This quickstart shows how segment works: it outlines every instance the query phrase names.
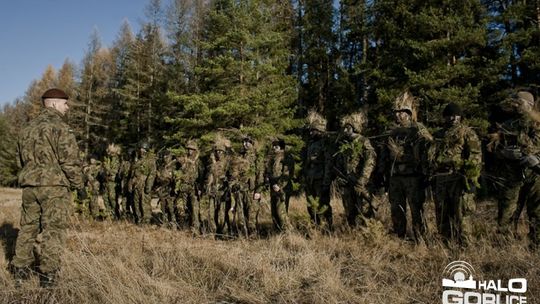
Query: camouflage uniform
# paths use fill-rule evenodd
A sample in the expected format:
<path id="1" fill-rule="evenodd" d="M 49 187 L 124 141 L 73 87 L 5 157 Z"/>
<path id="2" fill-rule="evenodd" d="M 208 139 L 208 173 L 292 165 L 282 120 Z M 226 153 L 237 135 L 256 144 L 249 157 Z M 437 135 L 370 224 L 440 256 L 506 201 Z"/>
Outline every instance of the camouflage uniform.
<path id="1" fill-rule="evenodd" d="M 122 160 L 120 165 L 118 177 L 120 186 L 119 187 L 119 192 L 120 194 L 118 206 L 119 206 L 119 213 L 118 211 L 119 218 L 125 218 L 127 215 L 132 213 L 132 211 L 129 207 L 133 205 L 132 189 L 129 188 L 130 183 L 129 182 L 131 178 L 131 168 L 132 164 L 131 161 L 126 159 L 127 160 Z"/>
<path id="2" fill-rule="evenodd" d="M 307 123 L 310 130 L 310 135 L 305 152 L 302 171 L 305 184 L 304 183 L 307 203 L 307 209 L 313 223 L 317 225 L 321 225 L 321 219 L 323 219 L 330 230 L 332 224 L 332 211 L 330 203 L 330 189 L 329 184 L 324 184 L 325 168 L 325 161 L 328 157 L 326 152 L 328 148 L 324 137 L 326 130 L 326 120 L 321 116 L 312 110 L 308 115 Z"/>
<path id="3" fill-rule="evenodd" d="M 263 171 L 261 162 L 256 150 L 253 146 L 253 141 L 251 141 L 248 149 L 245 144 L 240 154 L 235 155 L 232 159 L 231 164 L 230 175 L 232 198 L 234 202 L 234 214 L 236 230 L 246 236 L 257 234 L 258 216 L 260 209 L 260 199 L 254 200 L 254 193 L 260 193 L 260 189 L 262 185 L 263 175 Z M 250 141 L 251 139 L 246 138 L 243 142 Z"/>
<path id="4" fill-rule="evenodd" d="M 113 215 L 119 219 L 120 213 L 120 208 L 118 202 L 118 194 L 120 191 L 120 173 L 119 175 L 120 169 L 121 161 L 118 154 L 114 148 L 108 149 L 108 154 L 103 161 L 104 188 L 104 200 L 105 206 L 107 210 L 108 215 Z"/>
<path id="5" fill-rule="evenodd" d="M 376 163 L 376 154 L 374 149 L 371 144 L 369 139 L 360 134 L 367 119 L 363 113 L 356 113 L 344 117 L 341 123 L 344 131 L 338 144 L 338 151 L 327 162 L 327 166 L 325 180 L 325 184 L 329 184 L 328 179 L 334 180 L 341 195 L 347 221 L 350 226 L 362 224 L 366 218 L 370 218 L 374 216 L 374 211 L 369 200 L 370 196 L 367 190 L 367 185 Z"/>
<path id="6" fill-rule="evenodd" d="M 162 165 L 157 172 L 156 180 L 155 182 L 157 186 L 156 188 L 162 213 L 162 224 L 168 223 L 176 228 L 179 223 L 177 222 L 178 214 L 175 203 L 176 197 L 174 191 L 174 174 L 178 163 L 172 157 L 172 155 L 168 154 L 164 156 Z"/>
<path id="7" fill-rule="evenodd" d="M 434 140 L 429 155 L 431 162 L 430 168 L 432 180 L 432 189 L 435 206 L 437 226 L 440 234 L 447 240 L 454 239 L 464 245 L 469 245 L 472 229 L 470 216 L 475 211 L 474 190 L 478 185 L 478 179 L 480 175 L 482 163 L 481 144 L 475 132 L 470 127 L 458 121 L 454 124 L 449 125 L 434 133 Z M 452 116 L 461 116 L 461 109 L 451 102 L 445 109 L 444 115 L 448 119 Z"/>
<path id="8" fill-rule="evenodd" d="M 279 150 L 274 149 L 269 153 L 265 173 L 265 179 L 267 179 L 270 187 L 271 209 L 272 216 L 275 228 L 282 231 L 290 230 L 291 226 L 287 212 L 287 200 L 292 189 L 292 179 L 294 172 L 294 162 L 291 156 L 284 151 L 285 147 L 285 143 L 282 141 L 274 141 L 273 147 L 279 147 Z M 279 186 L 279 190 L 275 188 Z"/>
<path id="9" fill-rule="evenodd" d="M 386 177 L 394 232 L 403 239 L 406 235 L 407 219 L 407 203 L 411 209 L 414 236 L 417 241 L 425 235 L 426 227 L 423 211 L 425 200 L 425 191 L 427 184 L 427 148 L 432 138 L 428 131 L 422 124 L 415 121 L 416 113 L 414 106 L 414 98 L 407 92 L 397 98 L 394 110 L 397 116 L 400 112 L 404 112 L 412 119 L 404 125 L 395 127 L 391 130 L 381 153 L 380 165 Z"/>
<path id="10" fill-rule="evenodd" d="M 157 170 L 154 152 L 150 151 L 148 152 L 143 152 L 138 160 L 133 164 L 129 189 L 131 188 L 133 192 L 133 206 L 132 206 L 135 217 L 135 221 L 140 224 L 142 223 L 147 224 L 151 222 L 152 217 L 151 194 Z"/>
<path id="11" fill-rule="evenodd" d="M 540 147 L 540 124 L 529 117 L 524 113 L 515 118 L 505 121 L 499 128 L 498 132 L 492 136 L 492 140 L 487 149 L 494 153 L 498 161 L 500 177 L 504 181 L 504 185 L 498 192 L 498 232 L 505 237 L 511 237 L 515 232 L 512 228 L 512 224 L 519 217 L 518 198 L 527 208 L 530 227 L 529 235 L 532 246 L 538 246 L 540 239 L 540 171 L 539 167 Z M 534 103 L 534 99 L 530 93 L 520 92 L 517 96 L 513 96 L 514 102 L 524 98 L 525 102 Z"/>
<path id="12" fill-rule="evenodd" d="M 37 237 L 41 233 L 40 249 L 36 257 L 39 262 L 39 270 L 46 275 L 53 275 L 59 269 L 61 261 L 60 255 L 65 245 L 72 196 L 70 189 L 83 189 L 82 171 L 79 159 L 79 150 L 74 136 L 71 132 L 68 125 L 62 120 L 62 114 L 53 108 L 44 108 L 38 117 L 22 130 L 18 142 L 18 162 L 22 169 L 19 174 L 18 181 L 23 190 L 22 199 L 21 225 L 16 244 L 16 254 L 12 261 L 12 266 L 18 269 L 29 268 L 34 262 L 34 247 L 38 244 Z"/>
<path id="13" fill-rule="evenodd" d="M 197 234 L 200 233 L 201 228 L 200 211 L 200 205 L 197 186 L 197 181 L 201 175 L 201 164 L 199 158 L 198 146 L 194 141 L 190 140 L 186 145 L 186 150 L 191 150 L 191 154 L 184 155 L 178 158 L 179 167 L 173 174 L 176 198 L 176 204 L 179 212 L 183 212 L 188 215 L 189 224 L 193 232 Z"/>
<path id="14" fill-rule="evenodd" d="M 210 157 L 205 185 L 208 198 L 208 205 L 206 210 L 208 222 L 208 232 L 212 233 L 223 234 L 230 232 L 230 225 L 229 212 L 231 205 L 230 199 L 229 178 L 229 168 L 230 158 L 227 152 L 230 150 L 230 141 L 222 137 L 218 137 L 213 148 L 213 152 Z"/>
<path id="15" fill-rule="evenodd" d="M 92 158 L 87 166 L 86 165 L 83 169 L 86 181 L 86 187 L 88 195 L 88 210 L 89 214 L 93 219 L 97 219 L 103 216 L 103 211 L 99 203 L 99 199 L 101 194 L 101 186 L 100 182 L 101 168 L 101 164 Z"/>

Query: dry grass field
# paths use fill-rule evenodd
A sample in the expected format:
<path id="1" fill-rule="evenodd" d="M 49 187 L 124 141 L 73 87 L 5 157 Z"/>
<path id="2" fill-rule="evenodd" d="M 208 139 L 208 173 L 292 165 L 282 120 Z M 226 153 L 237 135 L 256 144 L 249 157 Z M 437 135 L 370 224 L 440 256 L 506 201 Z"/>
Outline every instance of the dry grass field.
<path id="1" fill-rule="evenodd" d="M 450 261 L 463 260 L 472 264 L 479 278 L 507 280 L 511 278 L 523 277 L 528 279 L 527 303 L 540 303 L 540 254 L 530 252 L 527 248 L 525 221 L 519 224 L 523 239 L 507 245 L 498 245 L 494 235 L 495 207 L 486 202 L 480 203 L 475 219 L 476 243 L 466 249 L 447 248 L 432 234 L 426 244 L 418 245 L 398 239 L 388 234 L 389 224 L 388 208 L 381 207 L 381 223 L 371 223 L 367 228 L 351 231 L 341 229 L 333 235 L 324 235 L 309 229 L 302 198 L 291 201 L 291 214 L 298 231 L 282 235 L 272 235 L 256 240 L 215 240 L 210 237 L 192 237 L 187 231 L 173 231 L 155 226 L 139 227 L 129 223 L 91 222 L 73 217 L 60 280 L 56 288 L 46 290 L 39 288 L 37 278 L 31 279 L 17 290 L 7 268 L 8 262 L 12 255 L 18 228 L 20 189 L 0 189 L 0 303 L 195 303 L 424 303 L 428 304 L 441 303 L 443 270 Z M 430 231 L 434 231 L 431 205 L 428 205 Z"/>

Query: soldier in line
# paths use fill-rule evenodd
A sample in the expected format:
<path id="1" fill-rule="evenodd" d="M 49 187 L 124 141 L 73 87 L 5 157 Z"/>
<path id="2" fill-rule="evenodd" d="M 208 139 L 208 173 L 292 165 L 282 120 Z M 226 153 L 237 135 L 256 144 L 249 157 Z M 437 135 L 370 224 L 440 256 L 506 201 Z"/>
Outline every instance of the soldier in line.
<path id="1" fill-rule="evenodd" d="M 110 144 L 107 148 L 107 154 L 104 159 L 102 165 L 103 163 L 104 193 L 104 203 L 106 210 L 106 217 L 112 216 L 118 219 L 120 215 L 120 207 L 118 201 L 118 194 L 120 191 L 120 176 L 119 172 L 121 163 L 120 156 L 121 148 L 114 144 Z"/>
<path id="2" fill-rule="evenodd" d="M 386 178 L 389 199 L 391 206 L 391 214 L 394 232 L 401 238 L 405 238 L 407 229 L 407 203 L 411 209 L 414 237 L 417 242 L 423 238 L 426 228 L 424 213 L 425 191 L 427 184 L 427 148 L 432 139 L 429 132 L 416 118 L 417 109 L 416 100 L 409 92 L 405 92 L 395 99 L 394 112 L 397 124 L 390 132 L 381 152 L 380 167 Z"/>
<path id="3" fill-rule="evenodd" d="M 277 139 L 272 141 L 272 149 L 269 154 L 266 164 L 265 177 L 270 187 L 271 210 L 274 226 L 277 230 L 282 231 L 290 230 L 292 226 L 289 221 L 287 210 L 287 203 L 292 187 L 292 178 L 294 174 L 294 161 L 290 155 L 285 150 L 286 145 L 284 139 Z"/>
<path id="4" fill-rule="evenodd" d="M 174 172 L 177 166 L 177 162 L 169 151 L 165 151 L 163 157 L 163 161 L 157 172 L 155 181 L 156 191 L 159 198 L 158 202 L 161 208 L 162 213 L 161 216 L 161 221 L 162 225 L 167 225 L 171 228 L 177 229 L 180 223 L 177 222 L 178 216 L 178 211 L 175 204 L 176 198 L 174 190 Z"/>
<path id="5" fill-rule="evenodd" d="M 242 147 L 239 153 L 233 156 L 231 163 L 230 177 L 232 198 L 234 203 L 233 208 L 233 213 L 234 223 L 237 228 L 238 232 L 247 237 L 251 235 L 257 235 L 258 215 L 260 210 L 261 190 L 263 179 L 263 171 L 261 159 L 258 155 L 254 140 L 248 136 L 244 136 L 242 140 Z"/>
<path id="6" fill-rule="evenodd" d="M 330 203 L 330 189 L 329 184 L 323 184 L 325 173 L 325 159 L 327 158 L 326 151 L 327 147 L 325 142 L 326 124 L 326 120 L 321 115 L 314 111 L 309 111 L 307 119 L 307 123 L 309 130 L 309 138 L 306 146 L 302 170 L 306 196 L 308 212 L 313 223 L 318 226 L 322 224 L 328 229 L 332 229 L 332 211 Z"/>
<path id="7" fill-rule="evenodd" d="M 445 121 L 444 127 L 433 134 L 434 140 L 429 153 L 433 197 L 435 202 L 436 220 L 437 228 L 445 241 L 454 240 L 465 246 L 469 245 L 472 230 L 470 217 L 476 209 L 474 198 L 475 189 L 479 186 L 479 179 L 482 167 L 482 158 L 481 143 L 475 132 L 462 121 L 463 114 L 460 106 L 455 103 L 449 103 L 444 109 L 442 114 Z"/>
<path id="8" fill-rule="evenodd" d="M 132 168 L 132 164 L 135 160 L 134 153 L 130 148 L 121 161 L 118 177 L 119 177 L 120 188 L 119 193 L 120 193 L 119 202 L 119 219 L 125 219 L 130 217 L 133 213 L 132 209 L 133 203 L 133 198 L 131 184 L 130 182 L 131 178 Z"/>
<path id="9" fill-rule="evenodd" d="M 149 148 L 149 144 L 146 142 L 141 142 L 139 149 L 138 160 L 133 164 L 131 178 L 130 182 L 133 193 L 133 210 L 136 223 L 141 224 L 150 224 L 152 217 L 151 194 L 156 176 L 156 162 L 154 153 Z"/>
<path id="10" fill-rule="evenodd" d="M 193 233 L 197 235 L 201 232 L 200 208 L 199 195 L 197 187 L 197 183 L 202 171 L 201 164 L 199 157 L 199 151 L 197 142 L 194 140 L 188 140 L 184 148 L 185 150 L 185 154 L 178 157 L 176 161 L 177 167 L 173 172 L 173 177 L 174 191 L 176 198 L 176 205 L 179 211 L 186 213 L 188 221 Z"/>
<path id="11" fill-rule="evenodd" d="M 353 227 L 359 224 L 364 224 L 367 218 L 372 218 L 375 214 L 370 195 L 367 189 L 368 182 L 375 167 L 376 159 L 376 153 L 368 138 L 361 135 L 365 125 L 367 124 L 367 117 L 362 111 L 345 116 L 341 121 L 341 125 L 342 129 L 337 151 L 331 158 L 327 160 L 326 167 L 325 184 L 329 184 L 330 180 L 334 180 L 341 195 L 347 221 L 348 224 Z"/>
<path id="12" fill-rule="evenodd" d="M 230 157 L 229 153 L 231 148 L 231 142 L 219 134 L 216 137 L 210 157 L 205 185 L 208 199 L 208 208 L 207 212 L 208 226 L 208 232 L 213 233 L 222 234 L 229 233 L 231 227 L 229 219 L 229 211 L 231 207 L 229 183 L 229 173 Z"/>
<path id="13" fill-rule="evenodd" d="M 17 144 L 17 161 L 21 170 L 17 179 L 23 189 L 22 196 L 21 224 L 16 243 L 16 253 L 10 265 L 11 270 L 15 277 L 17 285 L 21 284 L 23 280 L 28 278 L 32 265 L 37 262 L 40 273 L 40 286 L 45 287 L 50 287 L 56 283 L 56 279 L 61 263 L 61 253 L 65 246 L 72 194 L 69 189 L 77 189 L 79 198 L 84 200 L 86 196 L 83 184 L 83 178 L 79 155 L 79 151 L 76 140 L 69 127 L 64 121 L 64 116 L 69 108 L 67 101 L 69 97 L 61 89 L 48 89 L 42 96 L 43 108 L 38 117 L 33 120 L 21 131 Z M 41 235 L 41 242 L 37 241 L 38 235 Z M 33 250 L 38 246 L 41 250 Z"/>
<path id="14" fill-rule="evenodd" d="M 97 161 L 95 157 L 91 157 L 88 164 L 83 168 L 88 196 L 88 210 L 89 216 L 93 219 L 98 220 L 103 219 L 105 213 L 103 209 L 100 205 L 101 185 L 100 181 L 101 177 L 101 163 Z"/>
<path id="15" fill-rule="evenodd" d="M 537 247 L 540 240 L 540 167 L 540 124 L 527 113 L 532 113 L 535 102 L 532 94 L 526 91 L 517 91 L 502 103 L 512 117 L 497 127 L 497 132 L 491 135 L 491 141 L 488 145 L 488 151 L 493 152 L 496 158 L 500 160 L 499 165 L 501 166 L 498 171 L 505 183 L 498 196 L 498 227 L 497 232 L 505 239 L 512 239 L 516 232 L 511 225 L 519 215 L 518 198 L 527 206 L 530 226 L 529 235 L 532 247 Z"/>

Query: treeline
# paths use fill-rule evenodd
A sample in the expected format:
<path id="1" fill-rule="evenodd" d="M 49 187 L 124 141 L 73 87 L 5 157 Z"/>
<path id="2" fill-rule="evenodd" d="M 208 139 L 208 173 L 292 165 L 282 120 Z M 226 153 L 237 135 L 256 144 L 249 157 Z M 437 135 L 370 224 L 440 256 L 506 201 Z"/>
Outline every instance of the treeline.
<path id="1" fill-rule="evenodd" d="M 59 87 L 72 96 L 72 107 L 68 119 L 86 155 L 102 155 L 108 143 L 113 142 L 128 148 L 143 140 L 151 142 L 156 149 L 174 148 L 188 138 L 201 138 L 204 144 L 218 130 L 238 130 L 261 139 L 283 133 L 299 145 L 304 117 L 309 109 L 314 109 L 326 115 L 330 129 L 335 129 L 340 117 L 353 111 L 367 109 L 370 117 L 369 132 L 373 135 L 381 133 L 391 120 L 391 102 L 406 87 L 420 100 L 420 120 L 431 126 L 437 125 L 443 105 L 451 101 L 460 103 L 479 133 L 486 132 L 495 107 L 511 87 L 530 87 L 536 94 L 540 76 L 540 0 L 229 0 L 149 0 L 139 32 L 134 34 L 127 21 L 119 30 L 116 40 L 109 46 L 102 45 L 97 31 L 91 34 L 84 59 L 78 64 L 68 61 L 57 71 L 49 65 L 41 78 L 31 83 L 23 97 L 4 107 L 0 115 L 0 185 L 16 184 L 15 145 L 17 133 L 27 121 L 39 113 L 41 93 L 49 87 Z"/>

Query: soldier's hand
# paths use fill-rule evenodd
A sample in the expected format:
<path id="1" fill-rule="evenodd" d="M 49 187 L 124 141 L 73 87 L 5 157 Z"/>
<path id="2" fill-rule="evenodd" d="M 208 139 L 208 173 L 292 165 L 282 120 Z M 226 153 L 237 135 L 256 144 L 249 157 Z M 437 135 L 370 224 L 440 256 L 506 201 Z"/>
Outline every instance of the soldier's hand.
<path id="1" fill-rule="evenodd" d="M 535 155 L 530 154 L 525 156 L 520 159 L 520 164 L 523 166 L 530 168 L 534 167 L 540 164 L 540 159 Z"/>
<path id="2" fill-rule="evenodd" d="M 77 198 L 80 200 L 86 200 L 88 197 L 87 192 L 85 188 L 82 188 L 77 190 Z"/>

